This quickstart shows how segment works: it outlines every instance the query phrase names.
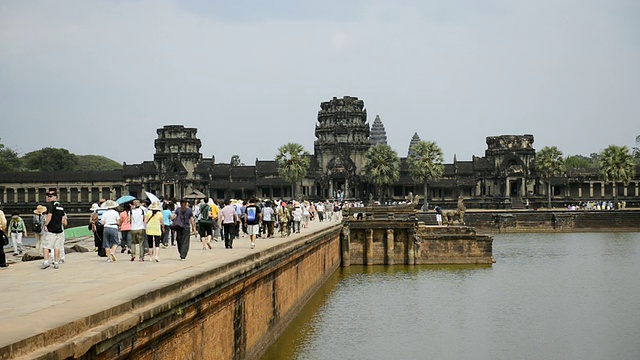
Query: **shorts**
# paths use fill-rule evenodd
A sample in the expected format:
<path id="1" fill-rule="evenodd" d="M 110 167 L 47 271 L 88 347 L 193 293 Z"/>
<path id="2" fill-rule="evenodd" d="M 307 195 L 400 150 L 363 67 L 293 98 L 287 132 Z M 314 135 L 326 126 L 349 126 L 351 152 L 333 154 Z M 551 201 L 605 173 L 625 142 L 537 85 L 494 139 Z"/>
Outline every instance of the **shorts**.
<path id="1" fill-rule="evenodd" d="M 114 227 L 104 227 L 103 240 L 103 248 L 108 249 L 119 244 L 118 229 Z"/>
<path id="2" fill-rule="evenodd" d="M 198 230 L 200 237 L 212 236 L 213 234 L 213 228 L 212 223 L 205 223 L 199 222 L 198 225 Z"/>
<path id="3" fill-rule="evenodd" d="M 251 225 L 247 225 L 247 233 L 250 235 L 259 235 L 260 233 L 260 225 L 258 224 L 249 224 Z"/>
<path id="4" fill-rule="evenodd" d="M 64 245 L 65 236 L 64 232 L 60 233 L 53 233 L 47 232 L 45 235 L 43 243 L 43 248 L 49 249 L 51 250 L 58 249 L 62 249 Z"/>
<path id="5" fill-rule="evenodd" d="M 436 214 L 436 221 L 438 222 L 442 222 L 442 215 L 440 214 Z"/>

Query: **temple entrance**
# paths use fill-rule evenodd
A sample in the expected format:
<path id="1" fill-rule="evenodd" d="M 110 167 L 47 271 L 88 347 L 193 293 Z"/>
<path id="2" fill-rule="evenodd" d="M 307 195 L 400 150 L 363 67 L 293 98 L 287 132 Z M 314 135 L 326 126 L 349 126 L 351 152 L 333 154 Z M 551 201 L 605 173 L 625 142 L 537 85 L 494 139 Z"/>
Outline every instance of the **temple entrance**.
<path id="1" fill-rule="evenodd" d="M 332 193 L 331 196 L 336 199 L 340 197 L 340 198 L 344 198 L 345 196 L 345 179 L 334 179 L 332 180 L 333 184 L 332 183 L 333 195 Z"/>
<path id="2" fill-rule="evenodd" d="M 522 185 L 522 179 L 518 179 L 514 180 L 510 180 L 509 183 L 509 196 L 512 197 L 516 197 L 523 196 L 526 194 L 520 194 L 520 189 Z"/>

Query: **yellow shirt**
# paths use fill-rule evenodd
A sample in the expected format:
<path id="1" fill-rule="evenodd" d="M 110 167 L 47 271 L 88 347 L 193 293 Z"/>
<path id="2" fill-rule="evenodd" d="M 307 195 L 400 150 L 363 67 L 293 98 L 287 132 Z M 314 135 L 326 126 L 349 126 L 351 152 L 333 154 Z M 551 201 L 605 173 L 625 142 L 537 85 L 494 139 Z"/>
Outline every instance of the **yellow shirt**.
<path id="1" fill-rule="evenodd" d="M 210 206 L 210 218 L 213 219 L 217 219 L 218 217 L 219 209 L 217 205 L 214 205 Z"/>
<path id="2" fill-rule="evenodd" d="M 146 233 L 147 235 L 158 236 L 162 235 L 162 231 L 161 227 L 164 223 L 163 216 L 161 211 L 156 212 L 154 216 L 152 211 L 148 211 L 145 217 L 147 222 Z"/>

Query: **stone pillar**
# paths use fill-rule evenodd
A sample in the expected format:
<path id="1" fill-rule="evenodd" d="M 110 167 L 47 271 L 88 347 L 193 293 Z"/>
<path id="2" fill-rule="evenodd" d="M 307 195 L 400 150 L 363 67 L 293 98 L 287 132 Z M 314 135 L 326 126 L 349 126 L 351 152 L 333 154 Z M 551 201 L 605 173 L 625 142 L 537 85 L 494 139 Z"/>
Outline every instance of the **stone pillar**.
<path id="1" fill-rule="evenodd" d="M 604 198 L 605 194 L 605 188 L 606 184 L 605 182 L 601 182 L 601 197 Z"/>
<path id="2" fill-rule="evenodd" d="M 408 231 L 407 242 L 405 247 L 406 249 L 407 264 L 410 265 L 415 265 L 416 262 L 415 257 L 415 238 L 416 234 L 415 232 L 415 228 Z"/>
<path id="3" fill-rule="evenodd" d="M 369 266 L 374 264 L 373 261 L 374 261 L 373 256 L 373 229 L 367 229 L 366 232 L 365 247 L 364 251 L 365 251 L 366 266 L 367 264 Z"/>
<path id="4" fill-rule="evenodd" d="M 14 192 L 13 197 L 13 201 L 14 203 L 18 203 L 18 188 L 15 188 L 14 186 L 13 190 Z"/>
<path id="5" fill-rule="evenodd" d="M 511 193 L 510 184 L 510 179 L 508 176 L 506 179 L 505 193 L 504 196 L 509 197 Z"/>
<path id="6" fill-rule="evenodd" d="M 69 187 L 65 188 L 67 189 L 67 197 L 66 201 L 67 203 L 71 203 L 71 188 Z"/>
<path id="7" fill-rule="evenodd" d="M 387 229 L 386 243 L 385 249 L 386 247 L 385 260 L 385 264 L 388 265 L 394 265 L 394 230 L 392 229 Z"/>
<path id="8" fill-rule="evenodd" d="M 343 225 L 341 232 L 341 250 L 342 254 L 341 265 L 342 267 L 346 267 L 350 266 L 350 230 L 347 225 Z"/>
<path id="9" fill-rule="evenodd" d="M 580 183 L 578 189 L 578 197 L 581 198 L 582 198 L 582 183 Z"/>
<path id="10" fill-rule="evenodd" d="M 639 194 L 640 186 L 639 188 L 640 183 L 638 182 L 636 182 L 635 187 L 635 196 L 638 197 L 639 195 Z"/>
<path id="11" fill-rule="evenodd" d="M 526 189 L 526 182 L 524 178 L 523 178 L 519 181 L 521 181 L 521 185 L 520 194 L 521 197 L 527 196 Z"/>
<path id="12" fill-rule="evenodd" d="M 592 181 L 590 181 L 589 184 L 590 189 L 589 192 L 589 197 L 592 198 L 593 198 L 594 195 L 593 186 L 594 185 Z"/>

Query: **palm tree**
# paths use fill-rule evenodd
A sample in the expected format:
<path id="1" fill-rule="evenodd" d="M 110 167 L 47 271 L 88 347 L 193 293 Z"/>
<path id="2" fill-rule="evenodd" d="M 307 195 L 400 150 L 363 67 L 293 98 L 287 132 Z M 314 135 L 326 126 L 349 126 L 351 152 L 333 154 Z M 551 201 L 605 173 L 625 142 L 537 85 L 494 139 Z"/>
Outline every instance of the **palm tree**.
<path id="1" fill-rule="evenodd" d="M 292 184 L 292 199 L 295 195 L 295 183 L 302 180 L 306 175 L 310 164 L 309 153 L 304 149 L 302 145 L 295 143 L 287 143 L 279 148 L 275 160 L 278 165 L 278 170 L 279 176 L 291 182 Z"/>
<path id="2" fill-rule="evenodd" d="M 603 150 L 600 156 L 601 163 L 600 174 L 606 182 L 612 181 L 612 190 L 614 199 L 614 203 L 617 203 L 616 183 L 623 182 L 625 187 L 635 175 L 635 168 L 633 158 L 626 146 L 621 146 L 611 145 Z"/>
<path id="3" fill-rule="evenodd" d="M 427 201 L 428 197 L 428 181 L 438 180 L 442 177 L 444 169 L 443 160 L 443 153 L 436 143 L 431 141 L 420 141 L 410 147 L 409 155 L 407 159 L 409 173 L 416 183 L 423 183 L 424 199 L 423 210 L 427 209 L 428 205 Z"/>
<path id="4" fill-rule="evenodd" d="M 379 144 L 370 147 L 365 155 L 365 161 L 364 170 L 371 183 L 375 185 L 378 192 L 379 199 L 382 203 L 382 196 L 384 187 L 399 179 L 400 169 L 400 160 L 397 154 L 389 145 L 383 144 Z"/>
<path id="5" fill-rule="evenodd" d="M 536 165 L 538 173 L 542 179 L 543 179 L 547 182 L 548 208 L 551 209 L 551 185 L 550 180 L 553 176 L 562 174 L 564 167 L 563 153 L 554 146 L 552 147 L 545 147 L 538 152 L 536 156 Z"/>

